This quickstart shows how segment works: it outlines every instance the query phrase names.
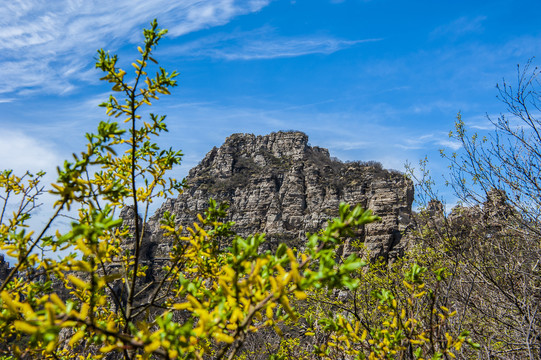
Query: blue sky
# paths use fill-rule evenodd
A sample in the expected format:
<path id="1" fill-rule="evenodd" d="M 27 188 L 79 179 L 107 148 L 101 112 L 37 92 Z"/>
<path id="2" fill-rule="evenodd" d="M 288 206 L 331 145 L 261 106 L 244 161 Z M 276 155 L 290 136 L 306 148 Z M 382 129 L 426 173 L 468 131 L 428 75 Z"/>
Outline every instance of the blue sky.
<path id="1" fill-rule="evenodd" d="M 54 167 L 82 146 L 84 132 L 91 131 L 105 116 L 98 104 L 108 97 L 109 87 L 99 81 L 100 73 L 93 68 L 96 49 L 103 48 L 119 55 L 121 64 L 128 70 L 142 38 L 141 31 L 153 18 L 170 31 L 155 55 L 166 69 L 180 71 L 179 85 L 170 96 L 155 104 L 153 111 L 167 115 L 170 133 L 162 139 L 162 145 L 182 149 L 185 154 L 184 165 L 175 172 L 176 176 L 183 176 L 214 146 L 220 146 L 226 137 L 237 132 L 264 134 L 280 130 L 301 130 L 309 135 L 311 144 L 328 148 L 332 155 L 344 160 L 378 160 L 387 168 L 402 169 L 405 161 L 414 162 L 428 154 L 434 173 L 445 171 L 445 165 L 438 157 L 439 148 L 456 149 L 447 136 L 459 111 L 469 126 L 482 130 L 487 128 L 486 113 L 495 116 L 506 108 L 497 100 L 495 85 L 503 79 L 515 80 L 516 66 L 539 54 L 541 49 L 540 1 L 502 0 L 498 1 L 284 0 L 152 0 L 85 1 L 81 0 L 13 0 L 0 6 L 0 168 L 47 170 L 54 176 Z"/>

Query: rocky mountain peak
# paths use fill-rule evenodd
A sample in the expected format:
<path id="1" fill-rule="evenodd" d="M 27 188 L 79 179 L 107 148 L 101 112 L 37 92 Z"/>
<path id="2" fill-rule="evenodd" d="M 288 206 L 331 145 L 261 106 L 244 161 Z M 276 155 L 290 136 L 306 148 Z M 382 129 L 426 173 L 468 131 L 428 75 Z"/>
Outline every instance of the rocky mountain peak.
<path id="1" fill-rule="evenodd" d="M 190 170 L 187 180 L 189 187 L 176 199 L 170 199 L 160 208 L 150 222 L 152 248 L 162 249 L 164 255 L 168 248 L 159 235 L 159 219 L 165 211 L 175 213 L 180 224 L 191 224 L 195 219 L 197 213 L 202 213 L 207 208 L 209 198 L 230 203 L 229 217 L 236 223 L 235 229 L 242 235 L 265 232 L 268 239 L 266 247 L 274 248 L 283 241 L 291 246 L 302 247 L 307 232 L 313 232 L 325 226 L 327 220 L 337 215 L 340 201 L 370 209 L 383 218 L 381 222 L 369 225 L 359 231 L 358 240 L 365 243 L 374 256 L 388 256 L 399 251 L 401 234 L 409 222 L 413 197 L 413 184 L 399 172 L 384 170 L 378 162 L 353 162 L 345 163 L 331 158 L 327 149 L 309 145 L 307 135 L 298 131 L 282 131 L 262 136 L 250 134 L 234 134 L 228 137 L 222 146 L 213 148 L 196 167 Z M 349 244 L 344 251 L 353 251 Z"/>
<path id="2" fill-rule="evenodd" d="M 267 161 L 269 156 L 276 158 L 289 158 L 292 160 L 299 160 L 303 158 L 308 148 L 308 135 L 298 131 L 284 132 L 281 131 L 276 133 L 272 133 L 266 136 L 238 133 L 232 135 L 227 138 L 222 146 L 218 148 L 214 147 L 205 157 L 201 162 L 199 166 L 191 170 L 189 177 L 196 175 L 200 167 L 210 167 L 212 175 L 218 178 L 226 178 L 232 176 L 235 172 L 236 167 L 239 160 L 250 158 L 257 166 L 263 167 L 267 165 Z"/>

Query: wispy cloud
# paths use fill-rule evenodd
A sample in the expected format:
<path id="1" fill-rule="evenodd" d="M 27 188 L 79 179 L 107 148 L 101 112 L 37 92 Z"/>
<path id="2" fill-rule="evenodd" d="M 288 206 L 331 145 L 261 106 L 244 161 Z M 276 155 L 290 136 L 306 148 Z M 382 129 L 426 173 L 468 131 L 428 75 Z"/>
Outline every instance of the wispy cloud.
<path id="1" fill-rule="evenodd" d="M 496 120 L 501 114 L 494 114 L 490 115 L 484 114 L 483 115 L 479 114 L 481 115 L 471 116 L 463 119 L 467 126 L 467 127 L 471 129 L 485 131 L 494 129 L 494 124 L 488 119 L 490 118 Z"/>
<path id="2" fill-rule="evenodd" d="M 396 146 L 404 150 L 440 149 L 443 148 L 450 149 L 455 151 L 461 148 L 461 144 L 459 142 L 449 138 L 449 133 L 441 131 L 438 131 L 425 134 L 418 134 L 413 133 L 408 136 L 401 139 L 396 144 Z"/>
<path id="3" fill-rule="evenodd" d="M 141 1 L 125 0 L 112 1 L 100 0 L 93 1 L 69 0 L 61 0 L 50 2 L 34 0 L 23 1 L 18 0 L 9 2 L 0 7 L 0 19 L 2 19 L 2 31 L 0 37 L 0 93 L 15 92 L 30 89 L 58 93 L 70 91 L 79 74 L 89 67 L 89 60 L 95 49 L 102 47 L 115 46 L 115 39 L 129 39 L 134 42 L 140 39 L 140 28 L 153 18 L 159 18 L 162 26 L 169 28 L 171 36 L 176 37 L 202 29 L 225 24 L 237 16 L 258 11 L 269 4 L 271 0 L 187 0 L 174 2 L 167 0 Z"/>
<path id="4" fill-rule="evenodd" d="M 448 24 L 443 25 L 436 28 L 430 35 L 431 38 L 436 38 L 444 36 L 449 38 L 455 39 L 469 33 L 479 33 L 484 30 L 483 25 L 483 21 L 486 20 L 486 16 L 478 16 L 476 17 L 461 17 L 455 20 Z"/>
<path id="5" fill-rule="evenodd" d="M 438 100 L 430 102 L 420 102 L 410 106 L 410 108 L 406 110 L 415 114 L 425 114 L 430 113 L 436 110 L 455 110 L 460 108 L 460 105 L 455 102 L 444 100 Z"/>
<path id="6" fill-rule="evenodd" d="M 446 138 L 439 138 L 436 142 L 435 140 L 435 144 L 442 146 L 443 148 L 447 148 L 452 150 L 454 151 L 458 150 L 463 147 L 462 146 L 460 142 L 453 140 L 449 138 L 445 139 Z"/>
<path id="7" fill-rule="evenodd" d="M 346 2 L 346 0 L 330 0 L 330 3 L 333 4 L 340 4 Z M 365 2 L 369 2 L 372 0 L 361 0 L 359 1 Z"/>
<path id="8" fill-rule="evenodd" d="M 336 140 L 332 140 L 325 145 L 329 147 L 335 149 L 346 150 L 344 151 L 355 150 L 364 149 L 373 146 L 373 142 L 369 141 L 357 141 L 353 140 L 349 141 Z"/>
<path id="9" fill-rule="evenodd" d="M 307 36 L 287 37 L 276 35 L 271 28 L 266 27 L 247 32 L 238 32 L 231 34 L 218 34 L 194 41 L 171 49 L 176 55 L 194 57 L 206 57 L 230 60 L 250 60 L 294 57 L 312 54 L 330 54 L 353 46 L 362 43 L 379 41 L 383 39 L 344 40 L 328 36 Z"/>
<path id="10" fill-rule="evenodd" d="M 170 27 L 170 32 L 172 36 L 178 36 L 201 29 L 225 24 L 235 17 L 241 15 L 258 11 L 269 4 L 272 0 L 251 0 L 247 1 L 227 0 L 223 0 L 199 1 L 191 0 L 187 6 L 182 8 L 185 5 L 176 5 L 176 13 L 184 11 L 185 15 L 177 23 L 178 25 Z M 170 1 L 164 0 L 161 2 L 170 3 Z"/>

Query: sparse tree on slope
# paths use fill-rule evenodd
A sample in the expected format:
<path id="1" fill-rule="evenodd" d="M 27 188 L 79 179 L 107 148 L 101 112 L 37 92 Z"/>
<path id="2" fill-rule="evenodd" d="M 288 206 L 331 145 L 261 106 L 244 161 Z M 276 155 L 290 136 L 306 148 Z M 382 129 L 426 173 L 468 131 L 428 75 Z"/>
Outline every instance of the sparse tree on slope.
<path id="1" fill-rule="evenodd" d="M 432 201 L 417 217 L 417 231 L 414 236 L 423 247 L 434 250 L 443 257 L 446 268 L 452 271 L 447 291 L 449 300 L 458 308 L 460 325 L 471 329 L 474 340 L 481 344 L 480 358 L 493 359 L 541 359 L 541 353 L 541 177 L 541 120 L 539 116 L 541 100 L 539 72 L 529 61 L 524 68 L 518 68 L 517 84 L 513 86 L 505 82 L 498 87 L 500 98 L 507 107 L 508 114 L 503 114 L 496 120 L 490 119 L 495 129 L 489 136 L 470 135 L 459 113 L 456 123 L 456 130 L 449 135 L 463 145 L 461 151 L 450 154 L 442 153 L 450 162 L 450 183 L 458 197 L 470 207 L 457 207 L 447 216 Z M 432 181 L 428 176 L 419 181 L 417 189 L 423 191 L 426 200 L 433 200 Z"/>

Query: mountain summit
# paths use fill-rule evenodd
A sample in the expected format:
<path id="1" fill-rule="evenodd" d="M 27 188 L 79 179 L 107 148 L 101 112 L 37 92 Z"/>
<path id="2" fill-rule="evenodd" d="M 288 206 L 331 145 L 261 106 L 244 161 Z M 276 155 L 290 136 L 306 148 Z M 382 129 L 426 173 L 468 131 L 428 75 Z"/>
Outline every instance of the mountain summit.
<path id="1" fill-rule="evenodd" d="M 166 210 L 175 214 L 179 224 L 192 224 L 197 214 L 206 211 L 209 198 L 230 203 L 229 220 L 236 222 L 235 229 L 241 236 L 263 232 L 267 234 L 266 246 L 271 249 L 276 248 L 279 243 L 284 242 L 291 246 L 302 247 L 307 232 L 313 232 L 325 226 L 327 220 L 337 215 L 340 202 L 360 204 L 381 217 L 382 221 L 368 225 L 359 231 L 358 240 L 365 243 L 373 257 L 380 256 L 387 257 L 396 255 L 402 232 L 410 221 L 414 189 L 412 182 L 396 171 L 383 170 L 381 164 L 374 162 L 343 162 L 330 157 L 328 149 L 308 145 L 308 135 L 297 131 L 279 132 L 263 136 L 256 136 L 252 134 L 234 134 L 227 138 L 221 147 L 212 149 L 198 165 L 190 170 L 187 180 L 188 188 L 177 199 L 168 199 L 150 220 L 151 248 L 166 256 L 168 249 L 159 236 L 159 220 Z M 352 250 L 347 243 L 344 251 L 348 252 Z"/>

